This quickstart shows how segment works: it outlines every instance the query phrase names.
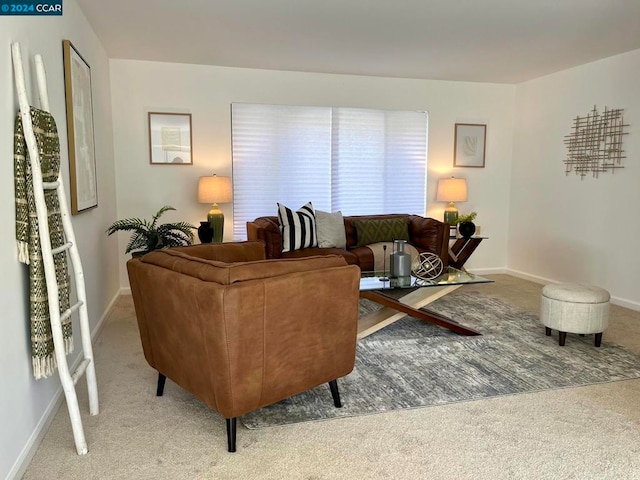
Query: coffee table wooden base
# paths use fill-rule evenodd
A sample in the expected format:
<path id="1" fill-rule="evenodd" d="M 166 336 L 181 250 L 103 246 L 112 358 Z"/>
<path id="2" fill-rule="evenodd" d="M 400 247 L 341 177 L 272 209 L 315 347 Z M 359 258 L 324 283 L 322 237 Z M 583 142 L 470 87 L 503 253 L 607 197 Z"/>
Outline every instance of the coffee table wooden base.
<path id="1" fill-rule="evenodd" d="M 465 327 L 450 319 L 434 312 L 426 312 L 419 309 L 427 305 L 458 288 L 463 285 L 450 285 L 438 287 L 419 288 L 398 299 L 385 295 L 378 290 L 360 291 L 360 297 L 365 298 L 383 305 L 382 309 L 362 317 L 359 321 L 357 338 L 362 339 L 408 315 L 430 323 L 435 324 L 459 334 L 468 336 L 481 335 L 479 332 Z"/>

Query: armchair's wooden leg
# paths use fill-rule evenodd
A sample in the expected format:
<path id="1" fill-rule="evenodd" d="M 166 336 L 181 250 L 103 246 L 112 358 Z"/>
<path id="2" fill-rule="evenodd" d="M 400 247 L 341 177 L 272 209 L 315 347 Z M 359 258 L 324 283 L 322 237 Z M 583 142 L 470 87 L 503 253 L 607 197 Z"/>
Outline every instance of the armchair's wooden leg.
<path id="1" fill-rule="evenodd" d="M 333 380 L 329 382 L 329 385 L 334 402 L 335 407 L 340 408 L 342 407 L 342 404 L 340 398 L 337 382 L 337 380 Z"/>
<path id="2" fill-rule="evenodd" d="M 236 442 L 237 420 L 237 416 L 232 418 L 227 418 L 226 421 L 227 434 L 228 446 L 228 452 L 236 452 Z"/>
<path id="3" fill-rule="evenodd" d="M 157 391 L 156 396 L 161 396 L 163 395 L 164 385 L 165 387 L 166 376 L 158 372 Z"/>

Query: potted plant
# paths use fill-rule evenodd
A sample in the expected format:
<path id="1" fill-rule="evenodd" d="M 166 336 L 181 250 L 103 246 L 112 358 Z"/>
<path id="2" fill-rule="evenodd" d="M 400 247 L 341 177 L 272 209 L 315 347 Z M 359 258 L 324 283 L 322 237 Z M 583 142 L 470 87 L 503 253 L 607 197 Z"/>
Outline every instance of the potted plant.
<path id="1" fill-rule="evenodd" d="M 475 224 L 473 222 L 477 216 L 477 212 L 471 212 L 471 213 L 458 216 L 458 230 L 464 239 L 472 236 L 475 232 L 476 228 Z"/>
<path id="2" fill-rule="evenodd" d="M 126 248 L 125 253 L 133 252 L 132 255 L 142 254 L 152 250 L 170 247 L 188 245 L 192 243 L 194 239 L 192 230 L 197 227 L 185 222 L 175 222 L 158 225 L 158 220 L 165 212 L 176 209 L 170 206 L 164 206 L 149 220 L 134 218 L 119 220 L 113 223 L 105 232 L 109 235 L 119 231 L 133 231 L 132 236 Z"/>

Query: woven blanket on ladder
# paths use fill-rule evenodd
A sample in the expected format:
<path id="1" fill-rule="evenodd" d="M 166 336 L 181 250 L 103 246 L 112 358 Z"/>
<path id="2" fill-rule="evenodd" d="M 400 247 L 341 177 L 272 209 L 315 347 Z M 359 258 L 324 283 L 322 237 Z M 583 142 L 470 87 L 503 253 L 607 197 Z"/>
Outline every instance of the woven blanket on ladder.
<path id="1" fill-rule="evenodd" d="M 18 259 L 29 266 L 30 314 L 31 343 L 33 372 L 36 379 L 52 375 L 56 367 L 56 361 L 50 321 L 49 306 L 36 209 L 31 165 L 25 139 L 21 118 L 19 114 L 15 123 L 14 146 L 14 167 L 16 222 L 16 236 L 18 247 Z M 58 133 L 54 118 L 50 113 L 31 107 L 30 111 L 32 124 L 38 147 L 43 182 L 57 182 L 60 170 L 60 153 Z M 44 195 L 48 213 L 48 223 L 52 249 L 62 246 L 65 241 L 57 190 L 45 190 Z M 70 282 L 67 263 L 67 252 L 63 251 L 54 255 L 54 262 L 58 289 L 59 311 L 64 312 L 70 308 Z M 62 330 L 66 354 L 73 352 L 72 321 L 70 316 L 62 322 Z"/>

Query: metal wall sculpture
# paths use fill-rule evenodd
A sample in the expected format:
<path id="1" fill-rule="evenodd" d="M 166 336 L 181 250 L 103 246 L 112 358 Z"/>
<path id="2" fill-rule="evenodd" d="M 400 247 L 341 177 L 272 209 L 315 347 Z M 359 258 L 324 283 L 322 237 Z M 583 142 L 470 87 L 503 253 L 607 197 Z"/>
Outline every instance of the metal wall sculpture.
<path id="1" fill-rule="evenodd" d="M 567 176 L 572 170 L 583 179 L 590 172 L 595 179 L 602 172 L 614 171 L 619 168 L 625 168 L 620 164 L 625 157 L 621 138 L 629 132 L 624 132 L 624 128 L 629 126 L 623 122 L 623 109 L 610 109 L 606 107 L 601 115 L 595 105 L 593 110 L 585 116 L 574 118 L 572 134 L 566 135 L 564 141 L 568 148 L 567 158 L 564 162 Z"/>

